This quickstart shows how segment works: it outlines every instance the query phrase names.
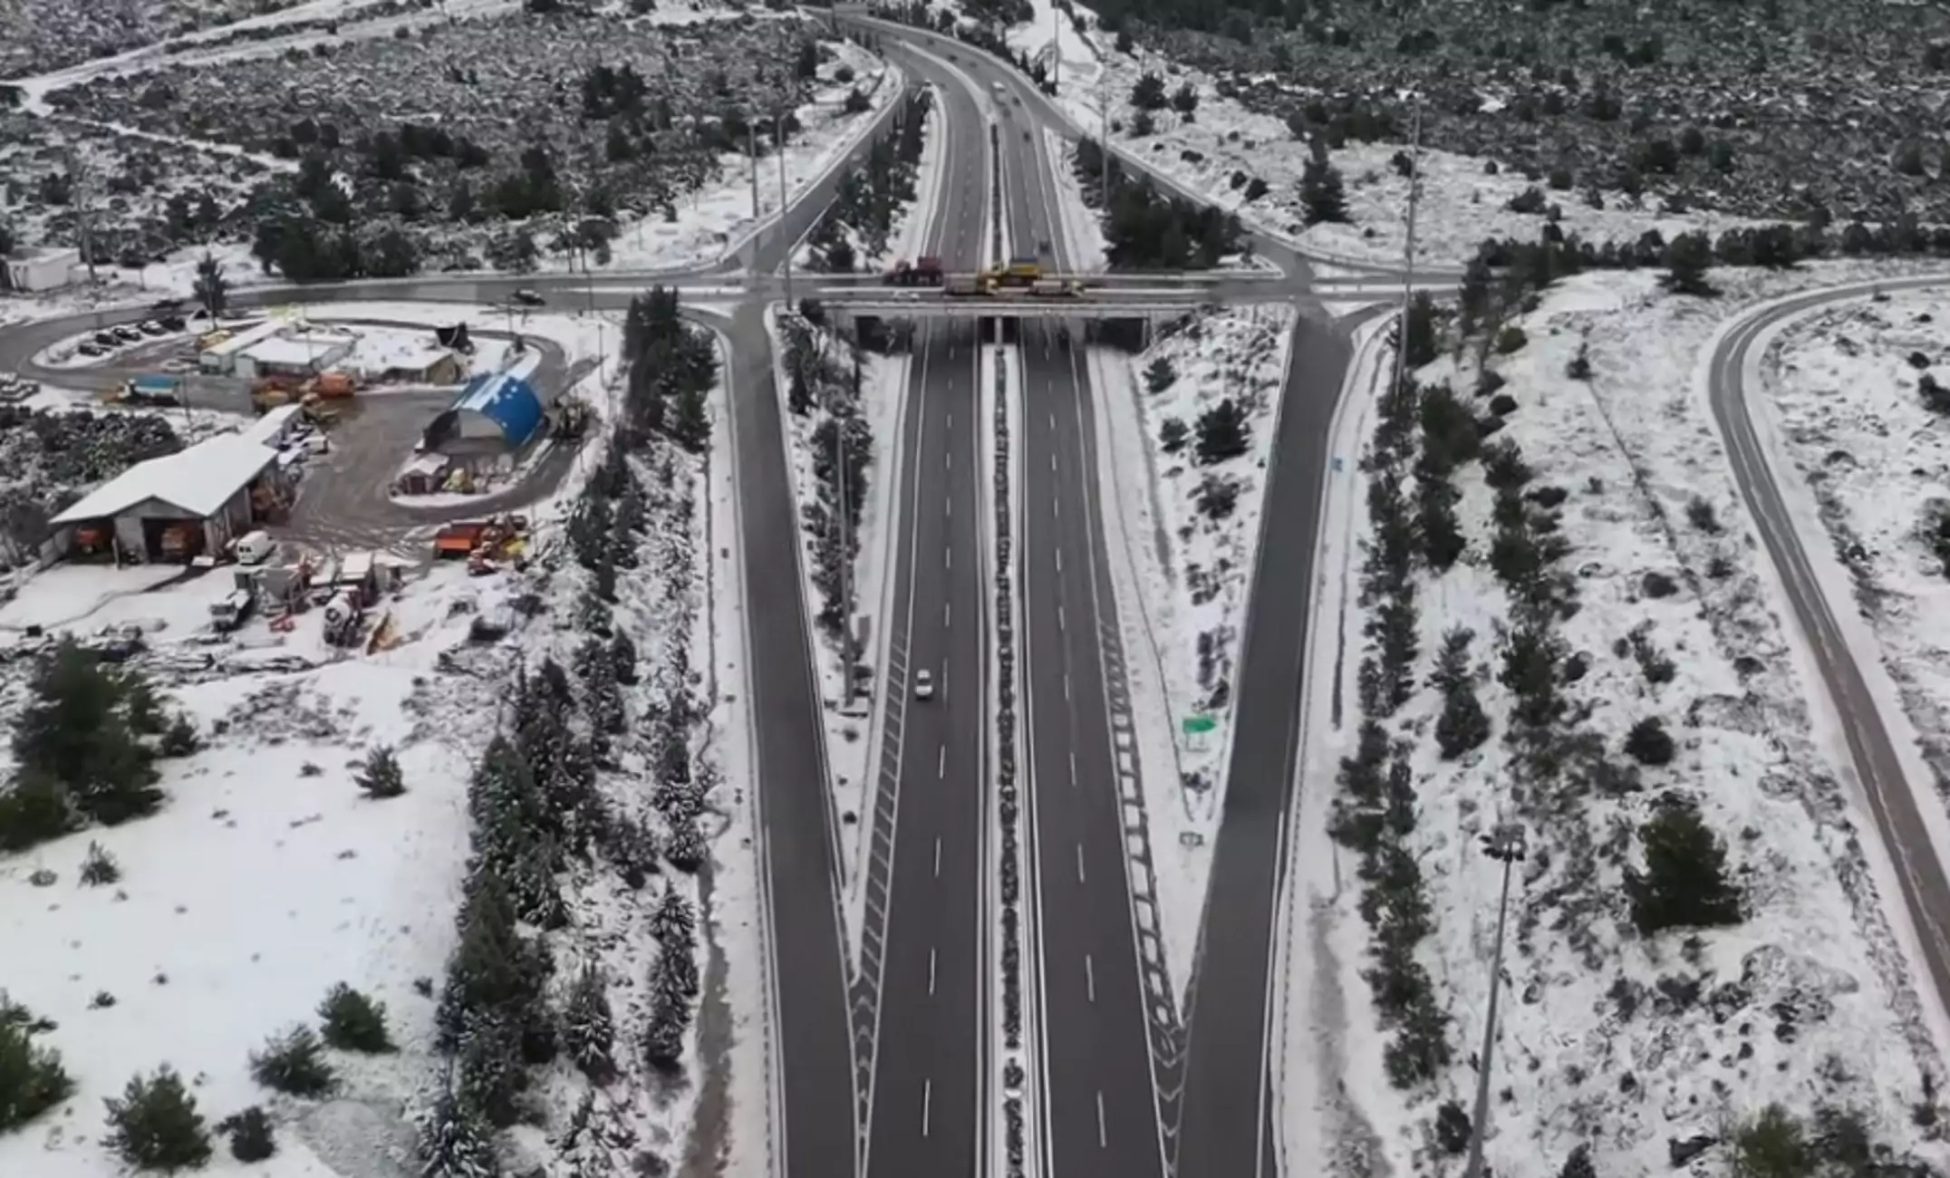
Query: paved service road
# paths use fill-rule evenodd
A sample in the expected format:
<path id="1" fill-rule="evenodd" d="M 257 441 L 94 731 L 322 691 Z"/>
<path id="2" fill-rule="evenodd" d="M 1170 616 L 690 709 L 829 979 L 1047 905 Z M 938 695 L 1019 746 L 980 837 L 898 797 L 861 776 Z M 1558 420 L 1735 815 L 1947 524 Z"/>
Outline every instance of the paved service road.
<path id="1" fill-rule="evenodd" d="M 878 1015 L 868 1035 L 856 1024 L 856 1041 L 872 1052 L 865 1166 L 868 1176 L 978 1178 L 987 1174 L 986 1089 L 988 981 L 983 861 L 986 853 L 986 586 L 982 572 L 979 479 L 985 477 L 977 385 L 978 327 L 973 322 L 943 322 L 915 330 L 903 437 L 879 440 L 903 450 L 889 541 L 895 548 L 881 764 L 875 787 L 855 1020 Z M 925 252 L 940 255 L 951 269 L 979 266 L 987 203 L 985 139 L 971 98 L 940 66 L 910 54 L 900 54 L 910 72 L 938 81 L 945 145 L 940 207 Z M 931 700 L 913 697 L 914 676 L 926 668 L 935 682 Z M 872 470 L 873 478 L 895 478 L 891 460 Z"/>
<path id="2" fill-rule="evenodd" d="M 1916 933 L 1938 1006 L 1950 1009 L 1950 886 L 1904 770 L 1895 742 L 1838 623 L 1835 609 L 1854 609 L 1852 601 L 1828 602 L 1798 537 L 1774 476 L 1797 477 L 1791 467 L 1771 472 L 1748 410 L 1748 396 L 1760 392 L 1744 387 L 1744 370 L 1752 347 L 1771 326 L 1829 303 L 1868 296 L 1876 291 L 1950 286 L 1950 280 L 1940 277 L 1896 279 L 1817 291 L 1783 302 L 1741 324 L 1723 339 L 1711 357 L 1709 394 L 1711 409 L 1727 443 L 1730 467 L 1808 643 L 1825 690 L 1833 702 L 1877 832 L 1892 861 L 1908 918 Z"/>

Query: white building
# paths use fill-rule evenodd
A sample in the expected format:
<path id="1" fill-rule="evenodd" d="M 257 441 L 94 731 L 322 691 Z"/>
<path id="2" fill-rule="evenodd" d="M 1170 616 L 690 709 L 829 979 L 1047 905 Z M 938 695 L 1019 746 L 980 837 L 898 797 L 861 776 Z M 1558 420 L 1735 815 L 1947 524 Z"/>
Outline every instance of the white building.
<path id="1" fill-rule="evenodd" d="M 20 247 L 4 257 L 4 273 L 0 275 L 0 288 L 29 293 L 56 289 L 69 285 L 76 267 L 80 265 L 79 249 L 48 247 Z"/>
<path id="2" fill-rule="evenodd" d="M 207 372 L 231 375 L 248 380 L 264 376 L 301 376 L 327 370 L 348 358 L 357 342 L 357 337 L 348 333 L 318 330 L 272 319 L 240 331 L 204 349 L 199 356 L 199 367 Z"/>

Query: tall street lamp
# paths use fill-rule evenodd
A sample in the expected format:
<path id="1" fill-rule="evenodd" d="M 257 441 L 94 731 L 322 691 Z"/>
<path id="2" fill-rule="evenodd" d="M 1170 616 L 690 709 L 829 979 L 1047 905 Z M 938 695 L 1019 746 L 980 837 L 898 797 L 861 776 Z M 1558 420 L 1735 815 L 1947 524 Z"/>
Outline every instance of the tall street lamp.
<path id="1" fill-rule="evenodd" d="M 1525 829 L 1517 822 L 1498 823 L 1482 840 L 1484 853 L 1503 864 L 1497 926 L 1494 943 L 1485 1029 L 1479 1061 L 1479 1075 L 1472 1120 L 1470 1146 L 1464 1178 L 1481 1178 L 1483 1164 L 1482 1151 L 1488 1113 L 1498 994 L 1500 990 L 1501 960 L 1512 866 L 1524 858 L 1526 847 Z"/>

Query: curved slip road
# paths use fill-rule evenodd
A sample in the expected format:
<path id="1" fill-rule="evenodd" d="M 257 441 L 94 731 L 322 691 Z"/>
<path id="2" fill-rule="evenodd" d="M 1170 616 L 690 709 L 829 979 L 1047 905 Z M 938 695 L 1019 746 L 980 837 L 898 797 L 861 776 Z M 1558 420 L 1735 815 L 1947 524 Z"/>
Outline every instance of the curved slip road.
<path id="1" fill-rule="evenodd" d="M 1770 328 L 1827 304 L 1868 296 L 1877 291 L 1950 286 L 1950 276 L 1940 276 L 1890 280 L 1821 290 L 1774 303 L 1740 321 L 1723 337 L 1710 358 L 1708 394 L 1712 412 L 1725 442 L 1730 469 L 1783 587 L 1835 711 L 1877 832 L 1891 859 L 1906 913 L 1913 928 L 1938 1008 L 1950 1009 L 1950 884 L 1917 800 L 1931 795 L 1927 783 L 1908 783 L 1894 739 L 1837 619 L 1836 608 L 1853 609 L 1852 603 L 1827 601 L 1775 479 L 1795 477 L 1793 470 L 1772 470 L 1751 416 L 1745 373 L 1753 347 Z"/>

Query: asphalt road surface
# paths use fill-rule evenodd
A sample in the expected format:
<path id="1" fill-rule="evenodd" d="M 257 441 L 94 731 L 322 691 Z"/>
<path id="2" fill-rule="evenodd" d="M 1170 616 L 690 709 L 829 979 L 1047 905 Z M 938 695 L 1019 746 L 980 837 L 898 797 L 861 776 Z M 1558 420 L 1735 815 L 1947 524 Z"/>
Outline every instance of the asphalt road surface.
<path id="1" fill-rule="evenodd" d="M 1132 1178 L 1165 1173 L 1165 1153 L 1126 860 L 1123 813 L 1115 761 L 1103 637 L 1119 628 L 1098 501 L 1092 390 L 1080 348 L 1081 324 L 1019 323 L 1021 378 L 1021 597 L 1025 643 L 1023 699 L 1033 884 L 1038 901 L 1039 976 L 1027 977 L 1042 1005 L 1047 1157 L 1053 1175 L 1112 1174 Z M 1012 253 L 1035 253 L 1067 270 L 1070 256 L 1031 90 L 1014 75 L 991 66 L 974 74 L 984 86 L 1004 85 L 997 109 Z"/>
<path id="2" fill-rule="evenodd" d="M 1723 339 L 1711 358 L 1709 395 L 1712 411 L 1727 441 L 1730 466 L 1813 655 L 1818 672 L 1840 718 L 1842 730 L 1881 842 L 1891 857 L 1909 919 L 1917 934 L 1930 985 L 1940 1006 L 1950 1008 L 1950 886 L 1917 804 L 1918 793 L 1930 794 L 1929 783 L 1908 783 L 1892 736 L 1837 621 L 1836 608 L 1853 609 L 1853 602 L 1828 602 L 1803 549 L 1748 412 L 1743 376 L 1749 351 L 1771 325 L 1826 304 L 1869 295 L 1874 291 L 1948 286 L 1941 277 L 1888 280 L 1814 292 L 1784 302 L 1766 314 L 1746 322 Z M 1795 477 L 1792 467 L 1779 472 L 1782 477 Z"/>
<path id="3" fill-rule="evenodd" d="M 883 723 L 883 760 L 875 786 L 866 901 L 856 1023 L 870 1006 L 872 1066 L 865 1169 L 871 1176 L 973 1178 L 987 1174 L 986 1086 L 988 982 L 983 861 L 989 845 L 986 821 L 987 586 L 982 575 L 980 479 L 986 477 L 977 387 L 978 325 L 944 321 L 916 329 L 903 436 L 890 441 L 904 451 L 888 541 L 896 546 Z M 981 265 L 987 200 L 985 139 L 972 101 L 962 86 L 925 58 L 901 54 L 910 72 L 939 81 L 946 137 L 939 213 L 926 249 L 953 270 Z M 925 668 L 934 680 L 932 699 L 914 697 L 914 676 Z M 871 472 L 874 478 L 894 478 L 893 462 Z"/>

